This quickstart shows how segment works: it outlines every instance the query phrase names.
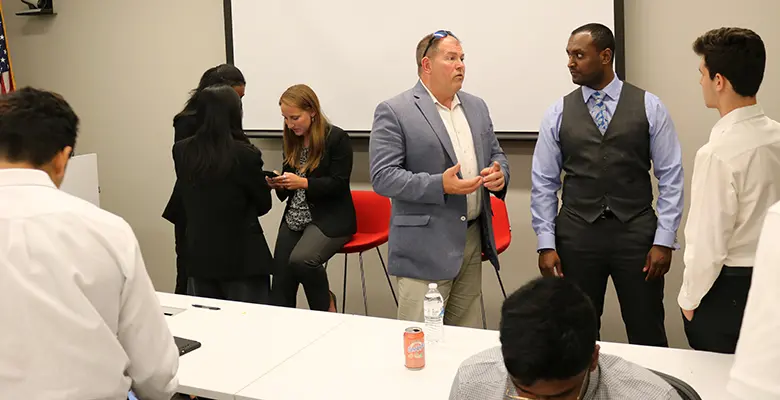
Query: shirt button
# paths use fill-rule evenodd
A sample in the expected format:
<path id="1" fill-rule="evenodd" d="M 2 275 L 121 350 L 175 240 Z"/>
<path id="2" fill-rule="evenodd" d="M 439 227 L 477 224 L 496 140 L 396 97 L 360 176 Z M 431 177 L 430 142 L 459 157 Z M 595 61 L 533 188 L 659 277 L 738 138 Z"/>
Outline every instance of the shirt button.
<path id="1" fill-rule="evenodd" d="M 465 216 L 461 216 L 461 221 L 466 221 L 466 217 Z"/>

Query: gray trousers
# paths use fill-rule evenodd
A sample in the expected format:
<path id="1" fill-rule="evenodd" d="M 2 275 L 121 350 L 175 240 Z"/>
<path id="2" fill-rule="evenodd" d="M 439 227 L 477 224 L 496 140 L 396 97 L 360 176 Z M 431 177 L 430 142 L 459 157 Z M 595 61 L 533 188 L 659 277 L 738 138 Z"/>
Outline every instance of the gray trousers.
<path id="1" fill-rule="evenodd" d="M 323 264 L 337 252 L 349 241 L 351 237 L 332 238 L 325 236 L 316 225 L 310 224 L 302 231 L 292 231 L 284 221 L 280 227 L 274 251 L 274 268 L 271 295 L 271 304 L 287 307 L 296 307 L 298 287 L 302 284 L 311 310 L 327 311 L 330 304 L 329 282 Z"/>

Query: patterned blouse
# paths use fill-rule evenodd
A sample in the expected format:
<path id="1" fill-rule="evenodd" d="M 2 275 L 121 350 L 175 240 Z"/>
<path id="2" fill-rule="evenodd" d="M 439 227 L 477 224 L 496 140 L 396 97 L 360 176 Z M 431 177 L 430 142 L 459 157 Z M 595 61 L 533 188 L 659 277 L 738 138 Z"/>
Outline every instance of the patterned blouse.
<path id="1" fill-rule="evenodd" d="M 294 231 L 303 231 L 312 221 L 312 217 L 306 198 L 306 193 L 305 189 L 297 189 L 295 191 L 286 214 L 285 215 L 285 221 L 290 229 Z M 303 165 L 307 160 L 309 151 L 309 147 L 304 147 L 300 155 L 299 165 Z M 307 177 L 304 171 L 298 171 L 297 175 L 303 178 Z"/>

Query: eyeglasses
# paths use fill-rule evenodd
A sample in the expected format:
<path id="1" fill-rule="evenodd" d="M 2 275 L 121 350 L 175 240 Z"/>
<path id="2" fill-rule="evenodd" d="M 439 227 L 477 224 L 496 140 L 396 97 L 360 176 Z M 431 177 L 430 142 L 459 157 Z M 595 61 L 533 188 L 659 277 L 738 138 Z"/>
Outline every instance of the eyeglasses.
<path id="1" fill-rule="evenodd" d="M 435 40 L 441 39 L 447 37 L 447 36 L 451 36 L 456 39 L 458 38 L 450 31 L 446 30 L 439 30 L 435 32 L 434 32 L 427 45 L 422 55 L 422 59 L 426 56 L 427 52 L 431 47 Z"/>
<path id="2" fill-rule="evenodd" d="M 504 396 L 508 399 L 517 400 L 544 400 L 549 399 L 548 397 L 538 396 L 533 399 L 527 397 L 519 396 L 511 394 L 512 388 L 515 385 L 513 384 L 508 386 Z M 589 369 L 584 377 L 577 396 L 575 400 L 582 400 L 585 394 L 587 388 L 587 384 L 590 378 L 590 369 Z"/>

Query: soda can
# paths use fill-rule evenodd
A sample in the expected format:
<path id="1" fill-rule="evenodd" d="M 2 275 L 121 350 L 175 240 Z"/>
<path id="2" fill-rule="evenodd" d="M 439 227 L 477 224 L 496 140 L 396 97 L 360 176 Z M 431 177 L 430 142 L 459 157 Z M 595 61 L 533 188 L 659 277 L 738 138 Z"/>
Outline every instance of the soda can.
<path id="1" fill-rule="evenodd" d="M 410 327 L 405 329 L 404 336 L 404 342 L 405 364 L 406 368 L 412 370 L 417 370 L 422 369 L 425 365 L 425 346 L 424 333 L 422 329 L 418 327 Z"/>

